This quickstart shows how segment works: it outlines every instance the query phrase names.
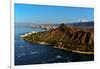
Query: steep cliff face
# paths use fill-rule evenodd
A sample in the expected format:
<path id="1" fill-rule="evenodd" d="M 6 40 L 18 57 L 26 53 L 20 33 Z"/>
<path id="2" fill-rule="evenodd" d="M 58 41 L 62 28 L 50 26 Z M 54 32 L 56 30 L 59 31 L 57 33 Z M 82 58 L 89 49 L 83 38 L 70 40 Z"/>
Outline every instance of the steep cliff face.
<path id="1" fill-rule="evenodd" d="M 94 36 L 93 29 L 89 29 L 85 30 L 79 28 L 73 27 L 68 27 L 63 24 L 61 25 L 60 26 L 60 27 L 56 29 L 50 30 L 52 31 L 45 32 L 41 32 L 32 34 L 23 38 L 24 39 L 30 42 L 36 42 L 40 41 L 45 42 L 51 44 L 52 47 L 53 45 L 53 47 L 62 49 L 67 50 L 71 50 L 69 51 L 73 50 L 78 51 L 93 52 L 94 48 Z"/>

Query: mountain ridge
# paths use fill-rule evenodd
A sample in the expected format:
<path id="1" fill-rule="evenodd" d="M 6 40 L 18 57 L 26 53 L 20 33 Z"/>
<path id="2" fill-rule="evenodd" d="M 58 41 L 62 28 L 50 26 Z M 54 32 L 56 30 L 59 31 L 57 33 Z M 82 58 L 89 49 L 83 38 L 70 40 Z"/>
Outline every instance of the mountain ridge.
<path id="1" fill-rule="evenodd" d="M 61 24 L 58 28 L 50 30 L 50 31 L 43 32 L 33 33 L 27 36 L 23 37 L 23 39 L 27 41 L 32 43 L 43 42 L 50 44 L 50 46 L 53 46 L 51 47 L 62 49 L 68 51 L 68 50 L 72 51 L 76 51 L 76 52 L 78 51 L 83 52 L 87 52 L 85 53 L 91 52 L 93 55 L 94 49 L 94 32 L 93 34 L 94 30 L 92 29 L 90 29 L 84 30 L 80 28 L 74 27 L 69 27 L 68 25 L 68 28 L 65 24 Z"/>

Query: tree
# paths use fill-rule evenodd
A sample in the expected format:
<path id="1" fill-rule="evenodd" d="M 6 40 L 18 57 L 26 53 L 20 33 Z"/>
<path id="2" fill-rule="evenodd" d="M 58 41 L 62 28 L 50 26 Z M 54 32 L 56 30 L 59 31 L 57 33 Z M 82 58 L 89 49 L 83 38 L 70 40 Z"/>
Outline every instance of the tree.
<path id="1" fill-rule="evenodd" d="M 65 31 L 66 26 L 63 22 L 59 27 L 61 31 Z"/>

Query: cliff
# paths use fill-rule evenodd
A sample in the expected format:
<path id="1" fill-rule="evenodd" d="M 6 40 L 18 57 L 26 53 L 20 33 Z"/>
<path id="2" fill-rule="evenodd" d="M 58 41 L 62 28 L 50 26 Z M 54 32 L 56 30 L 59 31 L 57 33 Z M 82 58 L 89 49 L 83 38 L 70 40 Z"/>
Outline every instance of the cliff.
<path id="1" fill-rule="evenodd" d="M 94 30 L 92 29 L 84 29 L 86 30 L 76 27 L 67 27 L 66 25 L 62 24 L 58 27 L 58 28 L 50 30 L 50 31 L 43 32 L 33 33 L 27 36 L 23 37 L 23 39 L 28 41 L 32 43 L 44 42 L 49 44 L 55 48 L 63 49 L 64 50 L 77 52 L 80 53 L 78 52 L 83 53 L 81 52 L 89 54 L 93 54 L 94 48 L 94 32 L 93 34 Z"/>

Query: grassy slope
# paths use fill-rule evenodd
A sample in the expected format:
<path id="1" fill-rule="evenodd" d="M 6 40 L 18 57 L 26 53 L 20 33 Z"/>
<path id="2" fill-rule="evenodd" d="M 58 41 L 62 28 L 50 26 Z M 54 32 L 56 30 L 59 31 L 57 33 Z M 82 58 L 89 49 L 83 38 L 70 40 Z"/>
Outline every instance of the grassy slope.
<path id="1" fill-rule="evenodd" d="M 93 37 L 94 33 L 93 35 L 93 30 L 89 30 L 85 31 L 81 29 L 73 27 L 67 27 L 62 25 L 62 26 L 59 27 L 59 28 L 51 30 L 52 31 L 42 32 L 34 33 L 23 38 L 23 39 L 28 41 L 32 43 L 43 42 L 45 42 L 51 44 L 51 46 L 55 47 L 56 48 L 65 49 L 63 50 L 68 50 L 73 51 L 71 50 L 78 52 L 76 51 L 87 52 L 93 52 L 94 48 L 94 47 L 93 43 L 94 44 L 93 40 L 94 38 Z"/>

